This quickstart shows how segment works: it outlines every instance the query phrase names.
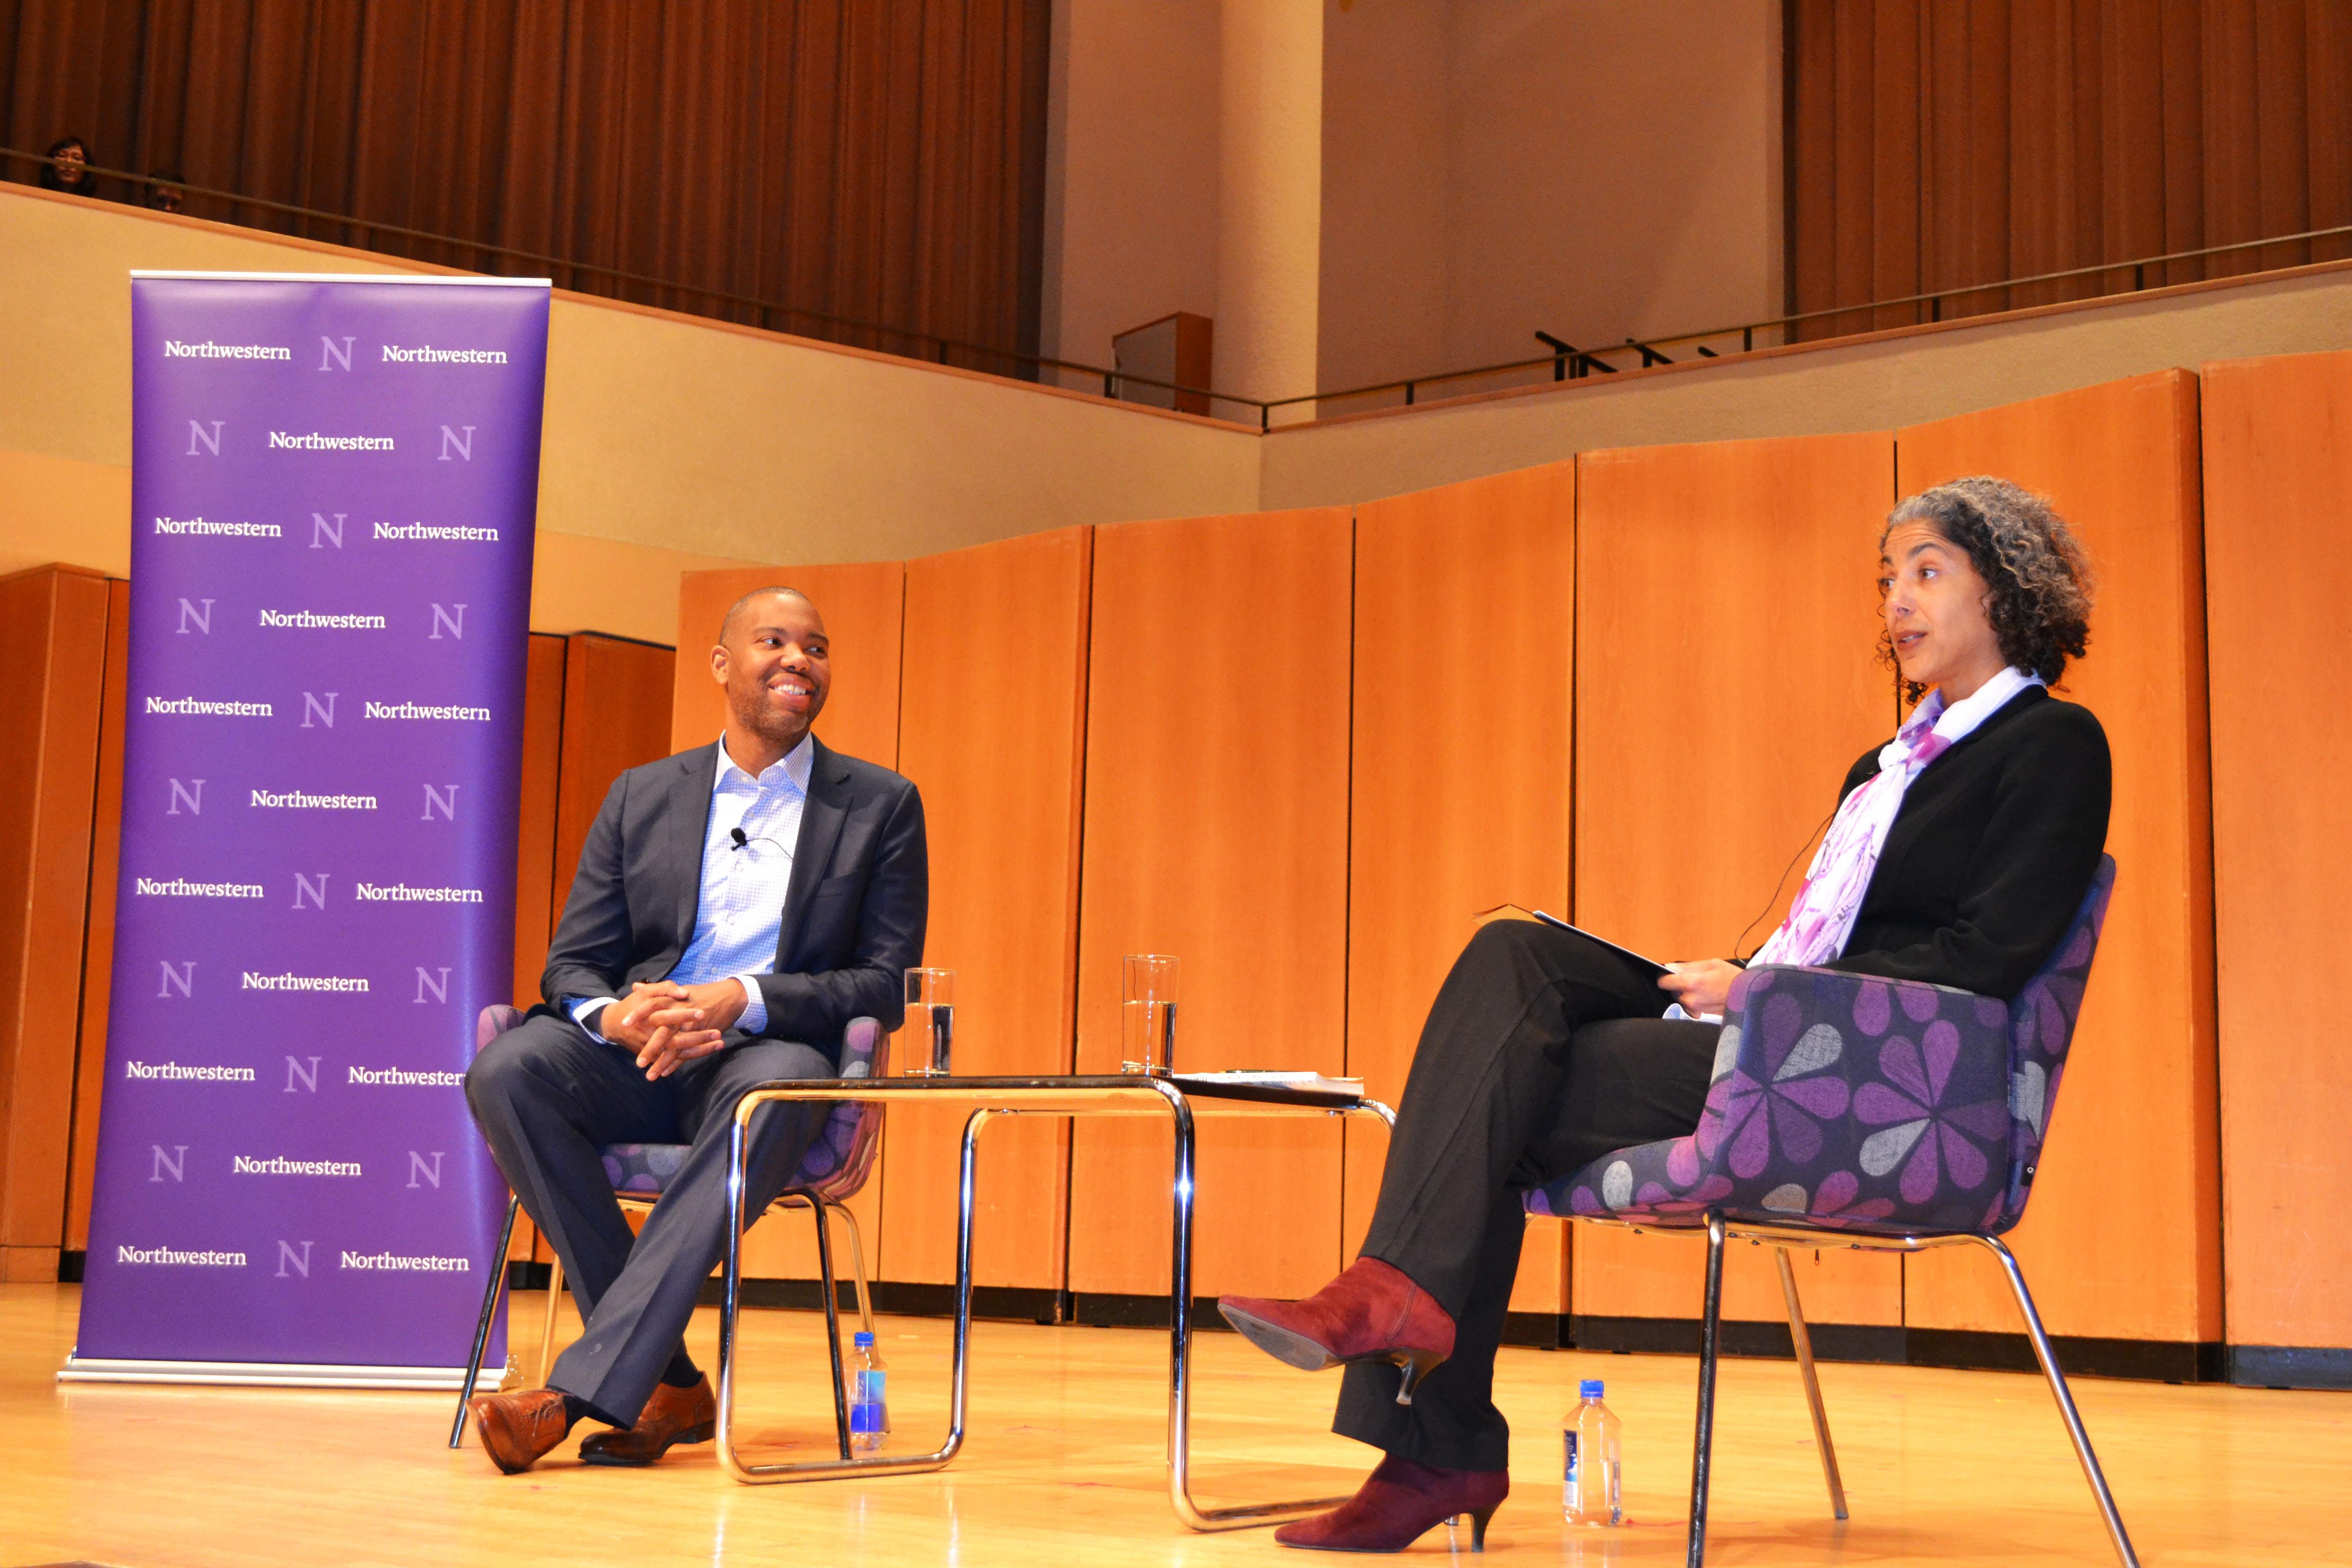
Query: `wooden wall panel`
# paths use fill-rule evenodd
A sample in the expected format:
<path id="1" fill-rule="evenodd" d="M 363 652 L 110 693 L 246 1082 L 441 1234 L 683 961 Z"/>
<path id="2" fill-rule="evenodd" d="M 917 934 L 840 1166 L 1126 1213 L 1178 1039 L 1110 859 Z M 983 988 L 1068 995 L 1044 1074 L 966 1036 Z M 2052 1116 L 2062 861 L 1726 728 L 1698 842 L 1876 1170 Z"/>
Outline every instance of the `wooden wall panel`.
<path id="1" fill-rule="evenodd" d="M 1471 930 L 1470 915 L 1505 901 L 1557 911 L 1569 908 L 1571 675 L 1574 646 L 1575 464 L 1569 460 L 1371 503 L 1357 509 L 1349 946 L 1348 1068 L 1375 1098 L 1397 1105 L 1428 1007 Z M 1567 1225 L 1548 1219 L 1530 1225 L 1513 1305 L 1517 1311 L 1555 1314 L 1567 1311 Z M 1347 1129 L 1345 1256 L 1360 1246 L 1378 1195 L 1387 1136 L 1360 1122 Z"/>
<path id="2" fill-rule="evenodd" d="M 109 581 L 106 638 L 89 880 L 89 905 L 83 946 L 64 1248 L 86 1252 L 104 1077 L 119 874 L 126 718 L 130 594 L 127 580 Z"/>
<path id="3" fill-rule="evenodd" d="M 1574 910 L 1579 923 L 1667 961 L 1749 951 L 1769 932 L 1801 878 L 1801 863 L 1773 889 L 1833 811 L 1847 768 L 1894 730 L 1893 675 L 1874 661 L 1876 531 L 1893 498 L 1894 449 L 1888 434 L 1874 433 L 1587 453 L 1579 460 Z M 1577 1236 L 1572 1299 L 1580 1316 L 1692 1318 L 1700 1313 L 1705 1249 L 1687 1241 L 1583 1226 Z M 1809 1315 L 1819 1322 L 1900 1323 L 1900 1259 L 1848 1253 L 1805 1254 L 1800 1278 Z M 1776 1276 L 1765 1250 L 1741 1247 L 1727 1261 L 1726 1313 L 1767 1321 L 1783 1316 Z"/>
<path id="4" fill-rule="evenodd" d="M 2352 669 L 2336 650 L 2352 592 L 2352 536 L 2344 524 L 2352 489 L 2352 353 L 2209 363 L 2202 371 L 2203 512 L 2210 647 L 2219 1075 L 2226 1331 L 2232 1344 L 2352 1350 L 2352 1237 L 2330 1219 L 2336 1195 L 2352 1189 L 2352 1141 L 2344 1137 L 2344 1108 L 2352 1105 L 2352 1056 L 2314 1046 L 2312 976 L 2352 972 L 2352 921 L 2344 904 L 2352 862 L 2344 844 L 2343 779 L 2352 776 L 2352 740 L 2337 719 L 2352 702 Z"/>
<path id="5" fill-rule="evenodd" d="M 1093 531 L 1078 526 L 908 562 L 899 767 L 923 792 L 932 879 L 926 963 L 957 971 L 954 1068 L 961 1073 L 1066 1074 L 1074 1062 L 1079 833 Z M 994 1124 L 986 1134 L 973 1273 L 982 1285 L 1051 1289 L 1063 1286 L 1068 1166 L 1066 1121 L 1034 1118 Z M 884 1254 L 892 1280 L 952 1283 L 958 1155 L 963 1110 L 894 1108 L 887 1152 Z M 903 1035 L 893 1050 L 898 1067 L 911 1062 Z"/>
<path id="6" fill-rule="evenodd" d="M 559 752 L 553 868 L 550 881 L 550 932 L 560 921 L 587 833 L 614 781 L 624 770 L 670 754 L 673 650 L 657 645 L 583 633 L 566 639 L 563 692 L 571 722 L 562 728 Z"/>
<path id="7" fill-rule="evenodd" d="M 1119 957 L 1139 951 L 1173 953 L 1183 963 L 1175 1058 L 1180 1068 L 1282 1067 L 1337 1073 L 1344 1067 L 1352 519 L 1345 508 L 1120 524 L 1097 531 L 1089 683 L 1078 989 L 1079 1071 L 1114 1071 L 1119 1059 Z M 1320 1287 L 1340 1266 L 1339 1130 L 1318 1124 L 1207 1122 L 1200 1137 L 1194 1291 L 1301 1295 Z M 1158 1295 L 1167 1292 L 1168 1134 L 1150 1123 L 1097 1120 L 1074 1130 L 1069 1283 L 1076 1292 Z"/>
<path id="8" fill-rule="evenodd" d="M 898 767 L 905 572 L 902 563 L 888 562 L 835 565 L 758 567 L 680 574 L 680 649 L 674 669 L 670 750 L 715 742 L 727 720 L 723 689 L 710 677 L 708 657 L 726 609 L 745 592 L 781 584 L 802 589 L 818 605 L 832 640 L 833 687 L 814 730 L 821 741 L 841 752 L 891 769 Z M 803 1214 L 761 1226 L 747 1236 L 744 1255 L 748 1277 L 814 1280 L 818 1272 L 811 1225 Z M 879 1278 L 887 1154 L 884 1163 L 849 1205 L 864 1228 L 869 1266 Z"/>
<path id="9" fill-rule="evenodd" d="M 556 885 L 557 826 L 563 734 L 564 685 L 568 661 L 567 637 L 532 633 L 527 657 L 517 864 L 514 976 L 514 1001 L 524 1007 L 540 1000 L 540 982 L 554 919 L 570 887 Z M 584 791 L 593 783 L 583 773 L 580 785 Z M 574 864 L 580 840 L 570 843 Z"/>
<path id="10" fill-rule="evenodd" d="M 555 887 L 556 837 L 568 638 L 532 633 L 528 639 L 518 837 L 514 955 L 514 1002 L 525 1008 L 541 999 L 540 983 L 560 899 L 569 889 Z M 519 1214 L 508 1257 L 539 1260 L 540 1247 L 532 1220 Z"/>
<path id="11" fill-rule="evenodd" d="M 79 567 L 44 566 L 0 578 L 0 730 L 11 742 L 0 753 L 0 1280 L 55 1280 L 65 1232 L 80 972 L 96 786 L 110 595 L 107 578 Z"/>
<path id="12" fill-rule="evenodd" d="M 2068 672 L 2066 694 L 2101 718 L 2115 756 L 2115 805 L 2107 847 L 2119 864 L 2118 884 L 2028 1215 L 2011 1238 L 2051 1331 L 2060 1334 L 2179 1342 L 2217 1342 L 2221 1331 L 2210 841 L 2197 378 L 2176 369 L 1900 430 L 1899 484 L 1905 494 L 1962 474 L 1996 473 L 2048 494 L 2078 531 L 2102 577 L 2088 658 Z M 1906 1323 L 1915 1327 L 2015 1331 L 2021 1327 L 1991 1259 L 1971 1252 L 1916 1258 L 1907 1271 Z"/>

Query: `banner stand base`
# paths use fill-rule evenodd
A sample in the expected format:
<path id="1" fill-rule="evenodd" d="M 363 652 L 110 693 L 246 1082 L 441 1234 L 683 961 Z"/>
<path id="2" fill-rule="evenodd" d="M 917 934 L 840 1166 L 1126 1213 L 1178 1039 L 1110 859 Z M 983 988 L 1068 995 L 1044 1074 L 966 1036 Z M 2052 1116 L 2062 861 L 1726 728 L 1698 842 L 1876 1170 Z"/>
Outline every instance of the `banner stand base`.
<path id="1" fill-rule="evenodd" d="M 465 1373 L 463 1366 L 429 1367 L 108 1359 L 69 1355 L 56 1379 L 60 1383 L 142 1384 L 455 1392 L 463 1386 Z M 475 1386 L 481 1394 L 499 1391 L 507 1375 L 503 1364 L 485 1366 Z"/>

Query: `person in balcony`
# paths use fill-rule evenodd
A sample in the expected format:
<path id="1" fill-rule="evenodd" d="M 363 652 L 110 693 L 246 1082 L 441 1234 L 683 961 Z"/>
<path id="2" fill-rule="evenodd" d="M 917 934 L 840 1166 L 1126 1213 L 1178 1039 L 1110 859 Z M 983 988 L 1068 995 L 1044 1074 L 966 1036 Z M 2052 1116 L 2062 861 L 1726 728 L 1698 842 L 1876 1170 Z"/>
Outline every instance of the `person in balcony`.
<path id="1" fill-rule="evenodd" d="M 79 136 L 67 136 L 53 142 L 46 153 L 50 162 L 41 167 L 37 184 L 42 189 L 86 196 L 97 196 L 96 181 L 89 169 L 89 156 L 86 142 Z"/>
<path id="2" fill-rule="evenodd" d="M 1386 1457 L 1348 1503 L 1276 1531 L 1283 1545 L 1350 1551 L 1400 1551 L 1437 1522 L 1469 1513 L 1475 1544 L 1507 1492 L 1507 1425 L 1491 1399 L 1494 1363 L 1523 1239 L 1522 1194 L 1617 1149 L 1692 1132 L 1701 1120 L 1727 995 L 1742 961 L 1676 963 L 1664 977 L 1577 933 L 1537 923 L 1506 921 L 1481 927 L 1455 963 L 1429 1012 L 1407 1079 L 1375 1210 L 1358 1259 L 1319 1292 L 1298 1302 L 1225 1297 L 1219 1309 L 1236 1330 L 1279 1360 L 1307 1370 L 1346 1365 L 1334 1430 L 1382 1449 Z M 1884 657 L 1916 706 L 1892 740 L 1854 763 L 1822 843 L 1785 920 L 1749 960 L 1927 982 L 2005 999 L 2022 989 L 2067 931 L 2103 855 L 2112 796 L 2109 749 L 2096 717 L 2047 690 L 2086 648 L 2092 582 L 2083 550 L 2048 501 L 2005 479 L 1976 476 L 1923 490 L 1895 507 L 1879 538 Z"/>

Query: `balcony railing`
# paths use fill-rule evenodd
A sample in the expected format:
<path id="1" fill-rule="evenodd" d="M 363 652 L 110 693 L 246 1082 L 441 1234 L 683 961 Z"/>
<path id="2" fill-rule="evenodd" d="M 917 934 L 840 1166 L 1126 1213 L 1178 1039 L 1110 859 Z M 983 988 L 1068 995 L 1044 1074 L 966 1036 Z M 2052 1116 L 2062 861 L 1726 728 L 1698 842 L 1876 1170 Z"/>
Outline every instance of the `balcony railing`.
<path id="1" fill-rule="evenodd" d="M 898 325 L 864 321 L 729 290 L 120 170 L 84 165 L 92 179 L 118 182 L 133 193 L 180 192 L 184 204 L 216 209 L 192 214 L 258 228 L 271 227 L 239 215 L 247 211 L 299 220 L 343 236 L 337 243 L 396 258 L 505 276 L 561 270 L 580 291 L 628 300 L 633 290 L 704 301 L 691 312 L 783 331 L 877 350 L 887 342 L 910 345 L 899 357 L 969 369 L 1118 398 L 1123 384 L 1194 395 L 1241 412 L 1241 419 L 1271 429 L 1276 411 L 1312 405 L 1317 413 L 1344 412 L 1379 401 L 1416 406 L 1433 388 L 1455 388 L 1453 395 L 1511 385 L 1568 381 L 1698 359 L 1725 359 L 1793 341 L 1791 329 L 1843 317 L 1876 321 L 1888 311 L 1925 312 L 1927 323 L 1945 321 L 1954 301 L 2091 280 L 2097 285 L 2078 298 L 2113 297 L 2168 285 L 2167 277 L 2149 284 L 2150 270 L 2210 258 L 2352 237 L 2347 225 L 1918 292 L 1893 299 L 1835 306 L 1700 331 L 1580 347 L 1543 331 L 1532 333 L 1548 350 L 1540 356 L 1265 400 L 1164 381 L 1078 362 L 956 339 Z M 58 161 L 31 152 L 0 147 L 0 159 L 20 165 L 58 166 Z M 385 240 L 434 247 L 472 261 L 446 260 L 388 247 Z M 2239 278 L 2283 268 L 2258 266 Z M 2128 274 L 2128 287 L 2107 286 Z"/>

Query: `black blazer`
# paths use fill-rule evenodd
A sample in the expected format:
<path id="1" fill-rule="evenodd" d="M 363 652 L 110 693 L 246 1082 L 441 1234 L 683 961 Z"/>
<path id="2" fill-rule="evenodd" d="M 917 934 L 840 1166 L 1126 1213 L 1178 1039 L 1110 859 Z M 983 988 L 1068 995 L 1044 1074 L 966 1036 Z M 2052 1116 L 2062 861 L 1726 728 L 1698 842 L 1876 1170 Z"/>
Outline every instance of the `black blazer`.
<path id="1" fill-rule="evenodd" d="M 2053 952 L 2079 908 L 2104 850 L 2111 805 L 2111 759 L 2103 728 L 2089 710 L 2029 686 L 1923 770 L 1909 784 L 1865 893 L 1843 954 L 1827 967 L 1855 973 L 1926 981 L 2004 999 L 2013 997 Z M 1874 749 L 1851 768 L 1841 798 L 1879 771 Z"/>
<path id="2" fill-rule="evenodd" d="M 872 1016 L 892 1030 L 904 1019 L 904 970 L 920 963 L 928 911 L 927 844 L 921 803 L 914 784 L 894 772 L 838 753 L 815 741 L 809 785 L 784 906 L 773 973 L 760 979 L 767 1013 L 763 1037 L 799 1041 L 835 1054 L 851 1018 Z M 690 942 L 698 915 L 702 858 L 718 762 L 715 743 L 625 771 L 614 781 L 587 836 L 568 901 L 550 949 L 541 990 L 551 1005 L 564 996 L 625 995 L 630 983 L 667 977 Z"/>

